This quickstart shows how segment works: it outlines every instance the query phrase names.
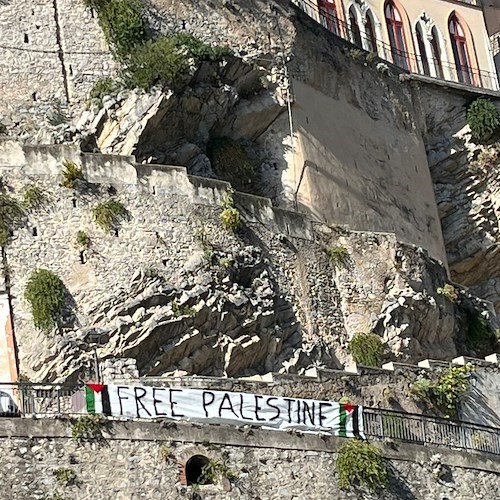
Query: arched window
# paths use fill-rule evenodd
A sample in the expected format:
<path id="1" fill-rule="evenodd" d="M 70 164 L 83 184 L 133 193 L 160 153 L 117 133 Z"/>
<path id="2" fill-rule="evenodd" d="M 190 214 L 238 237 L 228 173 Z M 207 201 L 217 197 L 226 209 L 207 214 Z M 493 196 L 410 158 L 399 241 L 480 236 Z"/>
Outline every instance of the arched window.
<path id="1" fill-rule="evenodd" d="M 400 13 L 392 1 L 387 1 L 385 9 L 385 14 L 392 56 L 394 64 L 408 70 L 409 66 L 407 56 L 407 52 L 402 18 Z"/>
<path id="2" fill-rule="evenodd" d="M 449 22 L 449 32 L 450 34 L 457 73 L 458 80 L 463 83 L 472 84 L 472 77 L 470 65 L 470 61 L 468 52 L 466 35 L 455 13 L 451 15 Z"/>
<path id="3" fill-rule="evenodd" d="M 362 48 L 362 41 L 361 34 L 357 18 L 357 15 L 354 6 L 351 6 L 349 10 L 349 21 L 350 25 L 352 42 Z"/>
<path id="4" fill-rule="evenodd" d="M 430 71 L 428 58 L 421 26 L 419 22 L 416 27 L 416 32 L 417 42 L 421 60 L 421 69 L 425 75 L 430 75 Z"/>
<path id="5" fill-rule="evenodd" d="M 367 50 L 376 54 L 378 53 L 376 39 L 375 34 L 374 23 L 371 12 L 369 10 L 366 14 L 365 30 L 367 41 Z"/>
<path id="6" fill-rule="evenodd" d="M 431 43 L 432 55 L 435 71 L 438 78 L 444 79 L 443 66 L 442 68 L 441 51 L 440 46 L 439 35 L 437 30 L 434 25 L 431 32 L 432 36 Z"/>
<path id="7" fill-rule="evenodd" d="M 321 24 L 334 34 L 339 35 L 339 22 L 336 7 L 335 0 L 319 0 L 318 4 L 319 8 Z"/>

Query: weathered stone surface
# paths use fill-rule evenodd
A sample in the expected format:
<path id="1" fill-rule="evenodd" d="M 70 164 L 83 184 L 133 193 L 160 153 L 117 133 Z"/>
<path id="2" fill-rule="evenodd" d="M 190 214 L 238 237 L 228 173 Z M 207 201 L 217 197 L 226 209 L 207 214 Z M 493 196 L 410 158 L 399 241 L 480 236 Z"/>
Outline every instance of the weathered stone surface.
<path id="1" fill-rule="evenodd" d="M 323 445 L 320 452 L 314 445 L 315 437 L 303 436 L 299 439 L 280 432 L 261 434 L 259 430 L 247 434 L 223 427 L 198 429 L 183 425 L 179 432 L 163 430 L 160 423 L 155 434 L 150 425 L 142 429 L 140 422 L 124 427 L 117 423 L 109 425 L 110 438 L 104 442 L 77 443 L 69 438 L 70 428 L 61 423 L 54 425 L 49 419 L 45 423 L 47 436 L 0 438 L 0 467 L 2 471 L 3 491 L 0 498 L 19 500 L 52 498 L 56 495 L 77 500 L 89 498 L 131 500 L 137 498 L 198 498 L 218 500 L 254 500 L 258 498 L 281 499 L 333 499 L 337 498 L 377 500 L 387 499 L 421 500 L 450 498 L 461 500 L 496 498 L 500 495 L 499 475 L 492 470 L 493 461 L 478 455 L 462 456 L 457 452 L 442 450 L 436 453 L 423 447 L 399 446 L 399 453 L 403 458 L 394 459 L 395 451 L 384 448 L 383 454 L 389 454 L 389 486 L 386 492 L 370 493 L 364 487 L 341 491 L 337 485 L 338 474 L 336 467 L 338 440 Z M 222 462 L 235 477 L 218 480 L 217 484 L 194 487 L 180 484 L 181 472 L 189 458 L 197 454 Z M 64 480 L 57 480 L 57 470 L 73 470 L 77 484 L 66 484 Z M 238 446 L 229 443 L 236 438 L 240 442 Z M 256 441 L 260 447 L 250 446 Z M 44 430 L 38 422 L 37 429 Z"/>

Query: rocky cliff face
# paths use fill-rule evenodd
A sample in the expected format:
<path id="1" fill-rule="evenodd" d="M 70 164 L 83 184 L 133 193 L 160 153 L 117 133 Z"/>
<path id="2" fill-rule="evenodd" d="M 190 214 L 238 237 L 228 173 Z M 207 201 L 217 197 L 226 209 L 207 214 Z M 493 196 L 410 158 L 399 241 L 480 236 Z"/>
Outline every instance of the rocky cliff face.
<path id="1" fill-rule="evenodd" d="M 135 358 L 140 375 L 195 374 L 222 376 L 240 376 L 273 372 L 300 373 L 313 365 L 337 368 L 350 361 L 347 345 L 356 333 L 376 330 L 388 344 L 386 359 L 418 360 L 428 356 L 445 358 L 474 352 L 464 345 L 464 309 L 483 311 L 483 303 L 462 294 L 455 303 L 436 293 L 446 282 L 446 270 L 420 249 L 398 243 L 392 234 L 354 232 L 319 224 L 310 225 L 306 218 L 273 210 L 260 198 L 239 194 L 235 200 L 246 224 L 237 234 L 221 228 L 220 209 L 207 193 L 214 193 L 220 199 L 228 185 L 216 181 L 188 178 L 180 168 L 131 166 L 126 158 L 109 165 L 110 156 L 88 155 L 72 157 L 83 164 L 87 179 L 101 179 L 100 183 L 79 182 L 75 189 L 60 187 L 58 175 L 37 174 L 52 168 L 53 160 L 43 159 L 48 150 L 27 150 L 27 156 L 38 163 L 4 171 L 3 184 L 19 200 L 28 185 L 37 184 L 46 196 L 42 207 L 28 211 L 24 227 L 16 231 L 5 253 L 11 288 L 21 371 L 33 380 L 73 380 L 91 374 L 94 346 L 101 359 Z M 35 268 L 49 268 L 62 279 L 67 289 L 65 307 L 56 329 L 46 334 L 34 329 L 30 307 L 24 296 L 26 283 Z M 92 210 L 100 201 L 119 199 L 130 213 L 130 218 L 112 235 L 99 228 L 93 219 Z M 328 257 L 331 248 L 341 248 L 346 258 L 340 262 Z M 85 246 L 77 242 L 77 233 L 82 230 L 90 240 Z M 103 168 L 107 170 L 112 187 L 103 178 Z"/>
<path id="2" fill-rule="evenodd" d="M 435 106 L 427 110 L 427 144 L 429 163 L 434 184 L 451 275 L 455 281 L 469 287 L 472 292 L 492 302 L 498 313 L 500 307 L 500 170 L 498 137 L 494 137 L 485 144 L 478 144 L 473 141 L 466 120 L 466 107 L 475 96 L 455 94 L 441 94 L 437 99 L 435 90 L 430 89 L 422 92 L 422 101 L 432 102 Z"/>

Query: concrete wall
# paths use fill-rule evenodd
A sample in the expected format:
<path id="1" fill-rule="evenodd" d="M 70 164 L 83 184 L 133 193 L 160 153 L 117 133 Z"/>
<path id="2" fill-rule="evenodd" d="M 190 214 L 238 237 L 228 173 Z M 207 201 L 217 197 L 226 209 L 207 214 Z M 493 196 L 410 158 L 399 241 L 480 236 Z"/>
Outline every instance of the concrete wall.
<path id="1" fill-rule="evenodd" d="M 294 171 L 295 185 L 298 189 L 298 202 L 321 220 L 336 224 L 346 224 L 353 229 L 394 232 L 399 240 L 426 248 L 433 257 L 446 262 L 444 247 L 424 145 L 420 135 L 400 124 L 370 117 L 358 106 L 343 99 L 332 99 L 308 85 L 294 80 L 293 85 L 295 99 L 293 116 L 297 135 L 297 157 Z"/>
<path id="2" fill-rule="evenodd" d="M 390 468 L 390 485 L 387 492 L 371 495 L 364 489 L 338 490 L 336 469 L 337 447 L 345 440 L 312 436 L 295 436 L 288 433 L 256 430 L 249 432 L 223 427 L 180 425 L 166 428 L 159 423 L 110 423 L 103 427 L 104 442 L 77 443 L 71 440 L 71 426 L 65 421 L 41 420 L 37 421 L 3 419 L 0 423 L 0 465 L 2 472 L 2 488 L 0 498 L 17 500 L 50 498 L 57 493 L 64 498 L 81 499 L 85 498 L 130 500 L 140 498 L 163 498 L 167 499 L 190 498 L 254 500 L 258 498 L 291 500 L 297 498 L 317 499 L 358 498 L 420 500 L 452 498 L 459 500 L 494 498 L 500 495 L 498 471 L 494 459 L 483 456 L 407 445 L 397 446 L 397 450 L 382 446 L 382 453 L 387 457 Z M 223 462 L 238 477 L 220 480 L 217 484 L 194 488 L 180 483 L 186 461 L 196 453 Z M 56 471 L 69 468 L 76 476 L 77 485 L 68 485 L 57 481 Z M 167 459 L 162 453 L 166 450 L 171 454 Z"/>

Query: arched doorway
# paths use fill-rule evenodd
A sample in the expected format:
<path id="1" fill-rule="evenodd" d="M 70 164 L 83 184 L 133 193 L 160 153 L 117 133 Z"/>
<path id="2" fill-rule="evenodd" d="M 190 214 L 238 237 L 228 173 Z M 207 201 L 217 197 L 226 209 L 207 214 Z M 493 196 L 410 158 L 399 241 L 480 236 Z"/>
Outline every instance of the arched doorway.
<path id="1" fill-rule="evenodd" d="M 455 13 L 450 16 L 449 23 L 449 30 L 457 75 L 458 80 L 464 83 L 471 84 L 473 83 L 470 62 L 469 52 L 467 44 L 467 38 L 464 29 Z"/>
<path id="2" fill-rule="evenodd" d="M 351 39 L 354 44 L 362 48 L 363 47 L 361 33 L 359 25 L 356 11 L 354 5 L 352 5 L 349 10 L 349 19 L 351 34 Z"/>
<path id="3" fill-rule="evenodd" d="M 385 14 L 393 62 L 397 65 L 409 71 L 409 66 L 407 48 L 405 37 L 403 19 L 399 11 L 392 0 L 386 1 Z"/>
<path id="4" fill-rule="evenodd" d="M 429 64 L 426 47 L 424 41 L 424 37 L 420 23 L 417 23 L 416 28 L 416 35 L 419 52 L 420 55 L 421 67 L 422 72 L 426 75 L 430 75 L 430 69 Z"/>

